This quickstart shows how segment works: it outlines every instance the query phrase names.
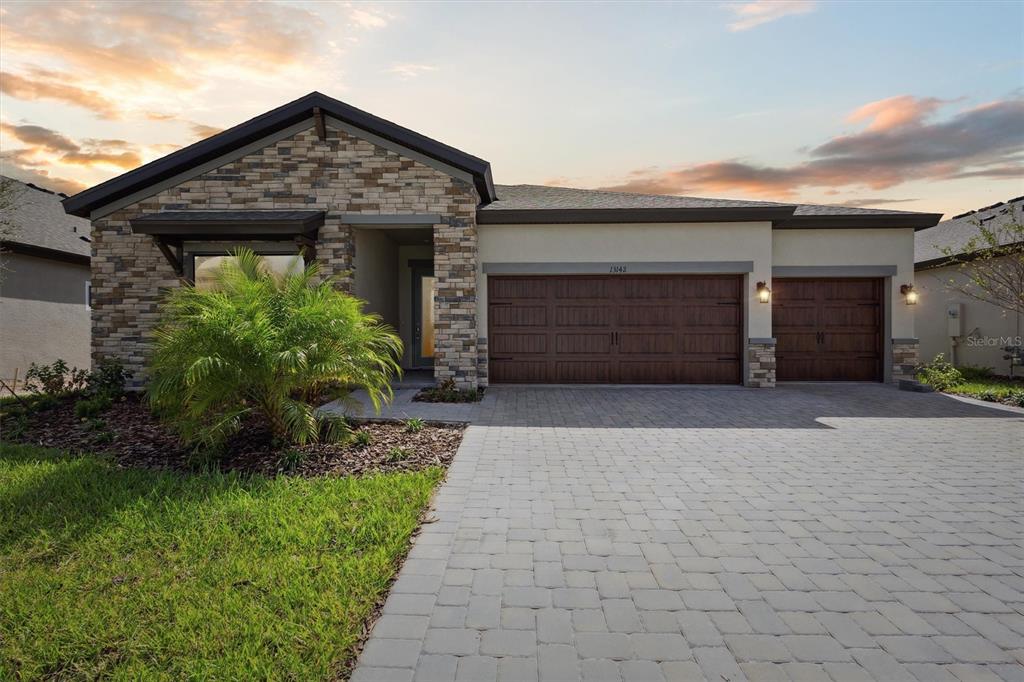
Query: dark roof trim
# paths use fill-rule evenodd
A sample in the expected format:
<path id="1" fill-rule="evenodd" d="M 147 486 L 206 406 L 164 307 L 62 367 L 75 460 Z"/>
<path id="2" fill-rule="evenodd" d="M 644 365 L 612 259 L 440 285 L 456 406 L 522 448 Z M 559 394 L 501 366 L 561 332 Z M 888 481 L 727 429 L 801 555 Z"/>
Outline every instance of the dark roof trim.
<path id="1" fill-rule="evenodd" d="M 915 262 L 914 267 L 915 271 L 931 269 L 948 266 L 954 266 L 962 263 L 966 263 L 990 255 L 997 250 L 995 247 L 991 249 L 980 249 L 969 254 L 962 252 L 947 256 L 943 255 L 939 257 L 921 261 Z M 1018 249 L 1024 253 L 1024 242 L 1012 242 L 999 246 L 998 251 L 1004 251 L 1003 255 L 1010 253 L 1016 253 Z M 1005 250 L 1009 249 L 1008 253 Z"/>
<path id="2" fill-rule="evenodd" d="M 494 209 L 477 211 L 477 224 L 555 224 L 578 223 L 646 223 L 776 221 L 791 216 L 796 208 L 795 204 L 767 207 L 677 208 L 586 209 Z"/>
<path id="3" fill-rule="evenodd" d="M 175 211 L 147 214 L 130 221 L 133 233 L 194 239 L 247 238 L 271 237 L 288 238 L 296 235 L 313 233 L 325 223 L 325 211 Z"/>
<path id="4" fill-rule="evenodd" d="M 942 214 L 924 213 L 881 213 L 879 214 L 837 215 L 808 215 L 804 216 L 796 215 L 780 221 L 776 221 L 773 225 L 773 229 L 845 229 L 872 228 L 912 228 L 916 231 L 935 226 L 942 219 Z"/>
<path id="5" fill-rule="evenodd" d="M 122 198 L 242 147 L 313 116 L 314 106 L 326 114 L 472 175 L 483 204 L 494 201 L 496 196 L 488 162 L 317 92 L 313 92 L 292 102 L 77 194 L 63 201 L 65 212 L 87 218 L 92 210 Z"/>
<path id="6" fill-rule="evenodd" d="M 90 256 L 81 254 L 77 254 L 55 249 L 33 245 L 10 241 L 2 241 L 0 244 L 0 249 L 23 255 L 31 256 L 81 265 L 89 266 L 91 261 Z"/>

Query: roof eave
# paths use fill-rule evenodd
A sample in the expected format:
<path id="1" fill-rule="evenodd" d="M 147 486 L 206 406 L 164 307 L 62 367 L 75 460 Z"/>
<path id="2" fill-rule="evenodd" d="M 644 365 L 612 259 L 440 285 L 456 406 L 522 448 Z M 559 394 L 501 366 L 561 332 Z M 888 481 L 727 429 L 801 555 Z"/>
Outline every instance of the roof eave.
<path id="1" fill-rule="evenodd" d="M 886 214 L 833 215 L 795 215 L 774 224 L 774 229 L 845 229 L 912 228 L 916 231 L 933 227 L 941 220 L 943 214 L 923 213 L 900 213 Z"/>
<path id="2" fill-rule="evenodd" d="M 81 254 L 53 248 L 13 241 L 6 241 L 0 241 L 0 247 L 13 253 L 82 265 L 90 265 L 91 259 L 89 255 Z"/>
<path id="3" fill-rule="evenodd" d="M 574 209 L 490 209 L 477 211 L 477 224 L 559 224 L 582 223 L 656 223 L 774 221 L 790 216 L 797 207 L 784 205 L 769 207 L 668 208 Z"/>

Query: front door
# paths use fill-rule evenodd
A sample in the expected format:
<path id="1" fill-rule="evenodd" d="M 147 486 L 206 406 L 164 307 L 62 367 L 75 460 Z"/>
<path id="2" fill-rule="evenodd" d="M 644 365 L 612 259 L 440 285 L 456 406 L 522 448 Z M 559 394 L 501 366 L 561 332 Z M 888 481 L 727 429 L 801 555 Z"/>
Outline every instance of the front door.
<path id="1" fill-rule="evenodd" d="M 412 308 L 413 326 L 411 359 L 413 368 L 432 368 L 434 356 L 435 324 L 435 305 L 436 283 L 432 264 L 417 264 L 412 267 Z"/>

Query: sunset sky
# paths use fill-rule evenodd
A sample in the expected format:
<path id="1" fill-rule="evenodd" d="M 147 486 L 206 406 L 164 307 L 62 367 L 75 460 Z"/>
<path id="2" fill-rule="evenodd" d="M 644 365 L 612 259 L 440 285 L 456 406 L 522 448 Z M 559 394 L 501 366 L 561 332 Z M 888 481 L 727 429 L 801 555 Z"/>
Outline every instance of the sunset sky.
<path id="1" fill-rule="evenodd" d="M 4 2 L 0 10 L 0 159 L 3 173 L 71 194 L 305 94 L 315 89 L 490 161 L 496 182 L 550 184 L 647 192 L 875 206 L 953 214 L 1024 194 L 1024 2 L 837 2 L 573 3 L 125 2 Z"/>

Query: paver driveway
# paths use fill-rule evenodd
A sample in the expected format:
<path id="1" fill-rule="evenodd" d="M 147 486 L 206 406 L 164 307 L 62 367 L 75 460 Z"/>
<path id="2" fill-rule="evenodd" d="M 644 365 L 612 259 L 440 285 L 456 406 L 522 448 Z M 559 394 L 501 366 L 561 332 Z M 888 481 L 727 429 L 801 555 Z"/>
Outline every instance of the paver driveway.
<path id="1" fill-rule="evenodd" d="M 1024 680 L 1024 418 L 936 395 L 904 393 L 885 386 L 790 386 L 776 390 L 491 388 L 479 422 L 470 428 L 435 503 L 437 520 L 420 535 L 361 656 L 354 680 L 663 680 L 815 679 Z"/>

